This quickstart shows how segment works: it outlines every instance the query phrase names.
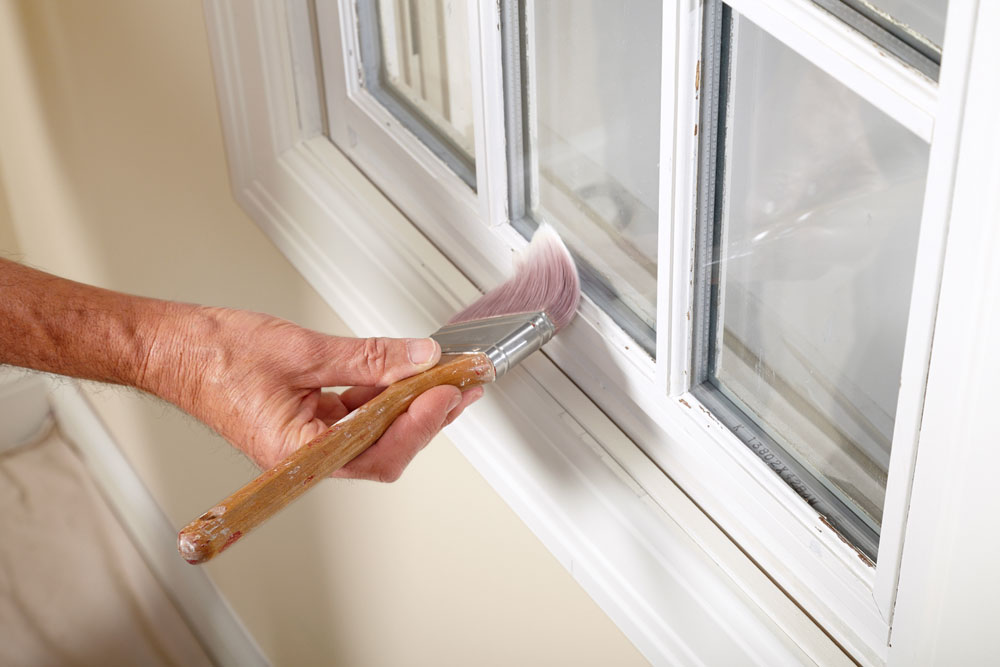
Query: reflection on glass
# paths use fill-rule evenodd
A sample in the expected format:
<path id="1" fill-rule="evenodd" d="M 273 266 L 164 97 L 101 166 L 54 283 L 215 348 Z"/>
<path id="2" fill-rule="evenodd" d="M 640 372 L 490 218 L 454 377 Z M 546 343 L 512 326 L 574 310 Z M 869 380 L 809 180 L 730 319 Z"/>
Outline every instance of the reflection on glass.
<path id="1" fill-rule="evenodd" d="M 725 152 L 725 199 L 716 229 L 710 381 L 876 533 L 881 521 L 928 156 L 928 145 L 744 18 L 734 18 Z"/>
<path id="2" fill-rule="evenodd" d="M 661 3 L 655 0 L 538 0 L 526 3 L 523 29 L 528 110 L 528 208 L 532 219 L 550 221 L 585 265 L 584 273 L 599 281 L 600 296 L 590 295 L 613 314 L 616 308 L 628 313 L 626 328 L 651 351 L 655 322 L 658 190 Z"/>
<path id="3" fill-rule="evenodd" d="M 370 0 L 359 3 L 366 85 L 372 93 L 430 148 L 471 185 L 475 184 L 475 154 L 469 40 L 468 3 L 451 0 Z M 377 18 L 372 15 L 373 3 Z"/>

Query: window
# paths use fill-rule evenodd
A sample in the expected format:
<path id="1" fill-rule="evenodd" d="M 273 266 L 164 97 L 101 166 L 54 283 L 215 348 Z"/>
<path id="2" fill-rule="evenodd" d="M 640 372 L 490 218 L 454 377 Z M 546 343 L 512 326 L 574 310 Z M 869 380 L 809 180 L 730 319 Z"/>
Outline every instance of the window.
<path id="1" fill-rule="evenodd" d="M 659 123 L 661 36 L 661 2 L 644 0 L 624 4 L 589 0 L 582 2 L 524 2 L 506 12 L 507 79 L 506 99 L 521 102 L 517 109 L 508 102 L 512 225 L 529 235 L 539 221 L 553 223 L 576 256 L 586 293 L 651 355 L 655 356 L 659 151 Z"/>
<path id="2" fill-rule="evenodd" d="M 543 220 L 557 226 L 577 258 L 585 284 L 587 335 L 572 330 L 550 354 L 669 473 L 699 466 L 739 478 L 749 504 L 785 488 L 761 522 L 759 558 L 798 562 L 800 582 L 815 590 L 820 605 L 834 605 L 835 588 L 846 578 L 860 597 L 871 597 L 877 579 L 894 577 L 895 563 L 877 569 L 887 501 L 891 516 L 907 498 L 887 499 L 896 434 L 897 403 L 918 400 L 919 390 L 900 396 L 933 116 L 926 98 L 935 88 L 927 57 L 852 8 L 789 1 L 812 30 L 750 3 L 707 2 L 695 22 L 665 36 L 662 2 L 501 2 L 501 39 L 489 44 L 459 3 L 370 2 L 318 12 L 331 137 L 475 281 L 482 253 L 502 255 Z M 706 460 L 671 461 L 662 439 L 639 436 L 641 419 L 654 420 L 668 433 L 678 427 L 669 407 L 675 401 L 696 411 L 689 443 Z M 472 135 L 457 128 L 446 109 L 474 109 L 480 98 L 483 106 Z M 663 47 L 686 39 L 676 57 L 683 88 L 661 70 Z M 690 260 L 663 267 L 662 250 L 693 254 L 693 283 L 675 277 Z M 601 368 L 580 369 L 595 344 L 617 350 L 617 359 Z M 896 57 L 857 77 L 851 68 L 888 44 Z M 829 554 L 821 571 L 813 554 L 793 555 L 783 534 L 791 529 L 804 548 Z M 856 603 L 853 613 L 877 618 L 884 612 L 868 601 Z M 688 488 L 701 503 L 719 504 L 719 493 Z M 675 105 L 674 126 L 662 133 L 663 104 Z M 848 636 L 885 632 L 878 623 L 847 629 Z M 491 63 L 499 76 L 470 81 L 467 72 L 483 72 Z M 735 526 L 754 525 L 741 511 L 726 510 Z M 857 41 L 831 49 L 826 34 Z M 891 89 L 900 78 L 909 84 L 902 95 Z M 824 531 L 822 547 L 813 544 L 816 529 Z M 617 384 L 625 399 L 606 397 Z M 358 71 L 356 81 L 331 75 Z M 831 615 L 850 616 L 849 604 Z M 851 574 L 859 561 L 868 570 Z"/>
<path id="3" fill-rule="evenodd" d="M 704 155 L 701 178 L 715 185 L 704 201 L 703 236 L 698 240 L 699 304 L 697 315 L 696 379 L 704 381 L 695 393 L 858 548 L 875 560 L 882 517 L 927 168 L 929 145 L 865 99 L 741 15 L 723 9 L 719 13 L 719 74 L 718 107 L 714 131 L 718 155 Z"/>
<path id="4" fill-rule="evenodd" d="M 365 88 L 389 111 L 471 187 L 475 188 L 475 151 L 473 131 L 473 99 L 471 85 L 467 6 L 460 2 L 425 2 L 381 0 L 359 3 L 358 37 L 362 52 L 361 62 Z"/>
<path id="5" fill-rule="evenodd" d="M 244 63 L 246 81 L 225 88 L 233 97 L 264 88 L 266 96 L 227 114 L 237 165 L 253 165 L 242 197 L 259 221 L 320 287 L 361 272 L 370 277 L 363 299 L 329 291 L 340 311 L 386 328 L 436 320 L 507 274 L 510 255 L 540 221 L 556 225 L 578 259 L 587 292 L 577 320 L 510 380 L 470 440 L 492 438 L 492 449 L 466 445 L 487 476 L 523 509 L 523 498 L 551 513 L 531 525 L 576 569 L 608 607 L 648 654 L 681 662 L 657 638 L 712 627 L 730 650 L 820 662 L 822 636 L 792 641 L 809 656 L 781 653 L 779 635 L 816 623 L 861 663 L 886 661 L 937 305 L 975 7 L 942 2 L 897 3 L 818 0 L 647 2 L 528 0 L 493 3 L 289 0 L 272 14 L 237 11 L 245 43 L 260 44 L 262 71 Z M 628 530 L 588 541 L 586 530 L 554 528 L 590 515 Z M 671 603 L 689 593 L 681 573 L 700 582 L 683 614 L 671 615 Z M 652 529 L 641 509 L 651 497 L 669 518 Z M 635 560 L 659 540 L 669 540 L 658 560 Z M 445 265 L 426 267 L 433 252 L 446 258 Z"/>
<path id="6" fill-rule="evenodd" d="M 502 45 L 497 39 L 496 64 L 504 79 L 496 81 L 498 108 L 484 110 L 482 127 L 476 133 L 469 115 L 487 82 L 470 80 L 479 56 L 469 45 L 474 26 L 462 2 L 415 3 L 366 0 L 348 8 L 354 29 L 330 30 L 346 16 L 325 2 L 317 6 L 320 29 L 330 47 L 323 52 L 330 137 L 409 212 L 428 209 L 427 192 L 439 192 L 441 198 L 424 231 L 443 236 L 469 235 L 478 242 L 497 243 L 468 229 L 475 218 L 487 226 L 505 225 L 529 238 L 539 221 L 555 225 L 577 258 L 585 290 L 605 318 L 619 325 L 649 356 L 655 356 L 657 258 L 661 4 L 650 0 L 617 7 L 598 0 L 585 3 L 510 3 L 502 16 Z M 405 130 L 398 146 L 382 146 L 385 130 L 398 126 Z M 487 188 L 480 188 L 482 166 L 493 172 Z M 346 40 L 348 52 L 360 54 L 344 62 L 339 40 Z M 426 169 L 417 177 L 406 167 L 416 161 Z M 475 161 L 477 140 L 488 158 Z M 466 193 L 455 181 L 455 175 L 475 191 Z M 626 68 L 630 76 L 611 76 Z M 486 125 L 498 128 L 485 137 Z M 421 180 L 419 188 L 406 185 Z"/>

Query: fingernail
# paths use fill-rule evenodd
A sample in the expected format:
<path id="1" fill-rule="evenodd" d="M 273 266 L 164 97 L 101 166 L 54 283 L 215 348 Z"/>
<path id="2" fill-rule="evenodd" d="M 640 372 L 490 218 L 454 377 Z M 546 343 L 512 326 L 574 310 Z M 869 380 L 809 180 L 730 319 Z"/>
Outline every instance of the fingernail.
<path id="1" fill-rule="evenodd" d="M 459 395 L 454 396 L 450 402 L 446 412 L 450 412 L 460 404 L 462 399 L 462 394 L 457 394 Z"/>
<path id="2" fill-rule="evenodd" d="M 422 365 L 431 361 L 437 349 L 435 341 L 427 337 L 422 339 L 410 339 L 406 344 L 408 357 L 411 363 L 418 365 Z"/>
<path id="3" fill-rule="evenodd" d="M 484 388 L 482 386 L 478 386 L 473 388 L 466 391 L 465 396 L 470 399 L 469 403 L 470 405 L 481 398 L 485 392 Z"/>

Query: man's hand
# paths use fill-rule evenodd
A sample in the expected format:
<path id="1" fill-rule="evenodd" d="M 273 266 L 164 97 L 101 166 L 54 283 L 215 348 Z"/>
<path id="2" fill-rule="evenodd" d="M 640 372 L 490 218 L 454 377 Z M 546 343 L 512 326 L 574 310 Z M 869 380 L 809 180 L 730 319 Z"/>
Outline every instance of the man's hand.
<path id="1" fill-rule="evenodd" d="M 269 468 L 396 381 L 433 367 L 440 357 L 440 348 L 433 339 L 347 338 L 327 336 L 264 314 L 216 308 L 200 308 L 184 314 L 181 326 L 168 326 L 153 348 L 143 383 L 206 423 L 264 468 Z M 413 457 L 447 424 L 484 393 L 480 386 L 463 392 L 452 386 L 440 386 L 421 394 L 376 443 L 334 476 L 360 478 L 388 482 L 396 480 Z M 341 394 L 320 391 L 325 387 L 352 386 Z M 177 358 L 186 360 L 179 366 L 172 365 Z"/>
<path id="2" fill-rule="evenodd" d="M 148 299 L 76 283 L 0 258 L 0 362 L 69 376 L 133 386 L 160 396 L 206 423 L 264 468 L 269 468 L 393 382 L 432 367 L 440 356 L 440 347 L 430 339 L 358 339 L 327 336 L 263 314 Z M 421 394 L 376 443 L 335 475 L 386 481 L 396 480 L 408 463 L 431 438 L 484 392 L 479 386 L 462 393 L 455 387 L 442 385 Z M 320 391 L 325 387 L 352 386 L 341 394 Z"/>

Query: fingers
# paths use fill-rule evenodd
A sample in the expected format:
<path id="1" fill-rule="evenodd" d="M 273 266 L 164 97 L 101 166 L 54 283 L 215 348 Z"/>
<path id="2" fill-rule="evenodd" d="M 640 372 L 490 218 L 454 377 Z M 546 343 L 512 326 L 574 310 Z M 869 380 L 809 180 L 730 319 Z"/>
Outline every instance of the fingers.
<path id="1" fill-rule="evenodd" d="M 407 465 L 445 425 L 450 424 L 472 403 L 482 397 L 484 391 L 481 386 L 462 392 L 449 384 L 430 389 L 416 398 L 407 410 L 395 420 L 377 442 L 332 476 L 390 482 L 398 479 Z M 250 455 L 262 469 L 270 469 L 296 449 L 327 431 L 330 425 L 380 393 L 381 389 L 370 387 L 353 387 L 339 395 L 315 390 L 302 397 L 299 410 L 280 446 Z"/>
<path id="2" fill-rule="evenodd" d="M 449 411 L 444 423 L 444 427 L 453 422 L 467 407 L 483 396 L 484 390 L 483 386 L 479 386 L 462 392 L 462 399 L 458 405 Z"/>
<path id="3" fill-rule="evenodd" d="M 341 470 L 334 473 L 334 477 L 346 477 L 385 482 L 392 482 L 398 479 L 405 468 L 418 452 L 425 447 L 443 426 L 451 422 L 470 404 L 483 395 L 481 386 L 471 389 L 464 393 L 448 384 L 428 390 L 416 398 L 407 411 L 398 417 L 377 442 Z"/>
<path id="4" fill-rule="evenodd" d="M 392 338 L 357 338 L 327 337 L 323 352 L 325 362 L 319 378 L 321 386 L 343 386 L 347 385 L 386 386 L 394 382 L 431 368 L 439 361 L 441 353 L 440 347 L 434 339 L 424 338 L 396 339 Z"/>
<path id="5" fill-rule="evenodd" d="M 341 393 L 340 399 L 348 411 L 353 411 L 379 394 L 384 389 L 377 387 L 352 387 Z"/>
<path id="6" fill-rule="evenodd" d="M 346 405 L 343 401 L 341 396 L 334 392 L 330 392 L 322 391 L 320 395 L 319 401 L 315 411 L 315 416 L 328 425 L 332 425 L 341 419 L 354 408 Z"/>

